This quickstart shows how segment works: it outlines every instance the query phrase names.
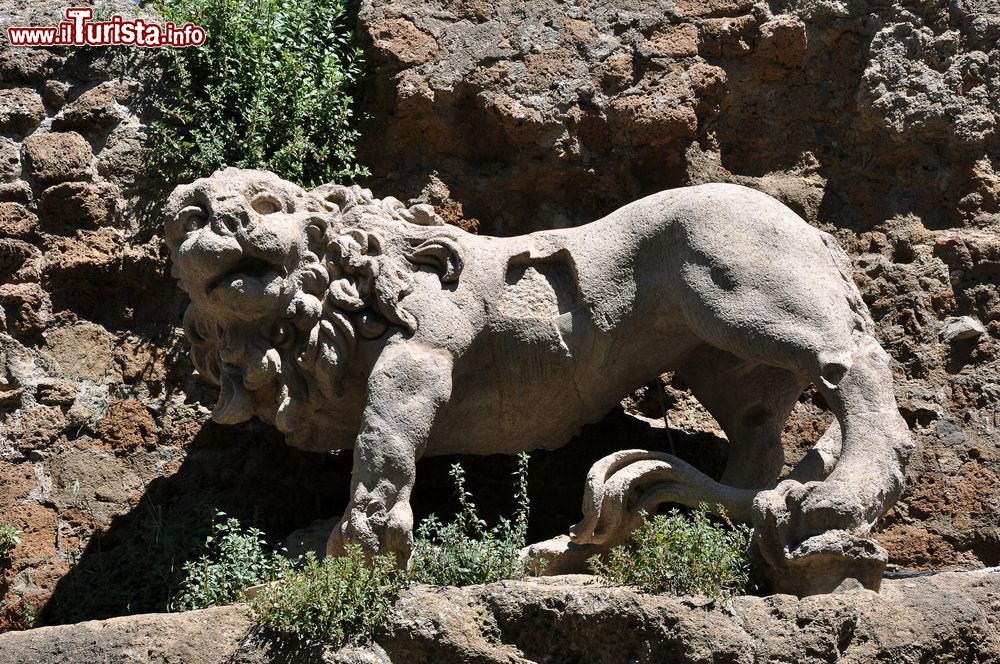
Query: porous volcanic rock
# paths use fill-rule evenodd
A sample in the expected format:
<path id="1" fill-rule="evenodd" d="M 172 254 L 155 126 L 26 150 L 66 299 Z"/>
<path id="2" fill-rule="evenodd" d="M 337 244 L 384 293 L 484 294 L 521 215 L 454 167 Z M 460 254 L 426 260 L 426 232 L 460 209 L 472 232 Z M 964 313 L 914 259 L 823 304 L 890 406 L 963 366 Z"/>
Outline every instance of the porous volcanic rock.
<path id="1" fill-rule="evenodd" d="M 363 127 L 362 154 L 374 193 L 433 204 L 442 218 L 469 230 L 505 234 L 581 224 L 658 189 L 702 182 L 735 181 L 775 195 L 815 225 L 834 234 L 852 257 L 855 278 L 893 360 L 898 402 L 919 446 L 908 469 L 906 492 L 876 533 L 896 569 L 1000 565 L 1000 138 L 997 133 L 1000 9 L 994 0 L 881 0 L 869 3 L 816 0 L 632 0 L 625 2 L 363 0 L 353 4 L 368 74 L 358 96 L 371 121 Z M 32 612 L 45 624 L 163 609 L 174 572 L 208 536 L 216 507 L 264 530 L 275 540 L 344 508 L 351 456 L 313 456 L 287 448 L 272 427 L 256 422 L 224 428 L 207 421 L 216 393 L 194 375 L 179 325 L 185 304 L 160 243 L 164 186 L 148 168 L 151 90 L 163 91 L 157 50 L 0 48 L 0 473 L 0 521 L 29 532 L 0 576 L 0 631 L 21 626 Z M 724 433 L 675 376 L 643 389 L 561 451 L 534 454 L 531 468 L 532 540 L 552 537 L 580 518 L 580 493 L 589 464 L 619 445 L 669 449 L 708 472 L 722 468 L 727 451 Z M 415 516 L 446 515 L 454 506 L 448 466 L 461 460 L 486 518 L 508 513 L 510 458 L 423 459 L 414 496 Z M 93 180 L 51 185 L 33 179 L 24 140 L 64 124 L 91 144 Z M 832 420 L 821 399 L 811 391 L 800 400 L 783 434 L 789 466 L 815 442 Z M 65 0 L 0 0 L 0 34 L 8 25 L 52 25 L 62 16 Z M 986 330 L 974 338 L 945 340 L 945 322 L 967 316 Z M 143 422 L 130 433 L 112 424 L 129 407 Z M 110 0 L 113 10 L 160 20 L 127 0 Z M 887 661 L 920 659 L 916 646 Z"/>
<path id="2" fill-rule="evenodd" d="M 605 588 L 588 576 L 568 576 L 458 588 L 416 587 L 403 593 L 388 629 L 374 644 L 340 649 L 279 641 L 253 630 L 251 614 L 241 605 L 176 614 L 150 614 L 0 635 L 0 646 L 10 664 L 64 664 L 80 661 L 116 661 L 135 658 L 143 662 L 255 664 L 286 661 L 356 663 L 468 663 L 649 662 L 702 663 L 715 662 L 752 663 L 995 662 L 1000 656 L 1000 571 L 971 573 L 946 573 L 885 581 L 881 594 L 860 590 L 799 600 L 791 596 L 745 597 L 713 601 L 706 598 L 644 595 L 627 588 Z"/>

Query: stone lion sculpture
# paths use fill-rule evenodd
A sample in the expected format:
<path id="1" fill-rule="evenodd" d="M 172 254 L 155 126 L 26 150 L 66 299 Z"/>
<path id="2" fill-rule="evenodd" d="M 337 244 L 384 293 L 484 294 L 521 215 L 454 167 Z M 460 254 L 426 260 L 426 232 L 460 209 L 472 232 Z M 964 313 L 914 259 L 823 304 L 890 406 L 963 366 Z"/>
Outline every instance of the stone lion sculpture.
<path id="1" fill-rule="evenodd" d="M 708 505 L 754 527 L 753 550 L 775 590 L 802 595 L 833 590 L 848 578 L 877 590 L 887 555 L 867 534 L 900 493 L 912 441 L 895 403 L 888 357 L 874 337 L 872 321 L 853 282 L 849 261 L 831 236 L 811 227 L 778 201 L 749 188 L 715 183 L 649 195 L 585 226 L 508 238 L 477 236 L 444 224 L 429 205 L 406 206 L 392 198 L 377 200 L 364 188 L 325 185 L 308 192 L 267 172 L 228 169 L 174 190 L 166 207 L 166 239 L 179 285 L 191 298 L 183 322 L 197 370 L 222 389 L 212 417 L 223 424 L 258 417 L 282 430 L 290 445 L 316 452 L 354 448 L 349 507 L 328 540 L 331 554 L 356 541 L 368 552 L 393 552 L 405 563 L 412 543 L 413 518 L 409 502 L 417 460 L 424 455 L 513 453 L 562 446 L 585 424 L 601 417 L 631 391 L 670 370 L 678 373 L 727 434 L 730 457 L 719 483 L 670 454 L 628 449 L 597 462 L 588 476 L 583 519 L 569 535 L 531 549 L 551 559 L 550 571 L 572 571 L 589 555 L 622 542 L 646 512 L 666 501 Z M 778 481 L 783 462 L 781 426 L 808 384 L 816 384 L 838 419 L 790 476 Z"/>

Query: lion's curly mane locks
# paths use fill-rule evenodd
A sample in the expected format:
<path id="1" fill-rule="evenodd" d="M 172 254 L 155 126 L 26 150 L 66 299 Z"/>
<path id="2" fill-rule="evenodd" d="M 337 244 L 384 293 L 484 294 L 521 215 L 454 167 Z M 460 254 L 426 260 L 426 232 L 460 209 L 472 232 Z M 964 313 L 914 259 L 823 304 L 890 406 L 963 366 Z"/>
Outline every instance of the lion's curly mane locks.
<path id="1" fill-rule="evenodd" d="M 273 329 L 223 330 L 192 304 L 185 315 L 184 330 L 192 344 L 192 360 L 200 372 L 217 384 L 223 384 L 222 364 L 238 357 L 246 387 L 251 389 L 282 376 L 286 386 L 295 380 L 289 373 L 294 365 L 305 381 L 297 381 L 299 390 L 309 392 L 314 385 L 328 401 L 341 395 L 343 380 L 359 339 L 378 339 L 394 327 L 411 336 L 419 323 L 401 302 L 414 288 L 413 272 L 416 265 L 429 265 L 437 271 L 443 283 L 456 282 L 462 268 L 461 250 L 455 240 L 456 229 L 446 227 L 430 206 L 405 207 L 398 199 L 374 199 L 369 191 L 356 186 L 323 185 L 310 193 L 321 200 L 328 213 L 312 217 L 306 224 L 309 249 L 286 277 L 281 293 L 283 312 Z M 392 237 L 388 245 L 383 237 Z"/>

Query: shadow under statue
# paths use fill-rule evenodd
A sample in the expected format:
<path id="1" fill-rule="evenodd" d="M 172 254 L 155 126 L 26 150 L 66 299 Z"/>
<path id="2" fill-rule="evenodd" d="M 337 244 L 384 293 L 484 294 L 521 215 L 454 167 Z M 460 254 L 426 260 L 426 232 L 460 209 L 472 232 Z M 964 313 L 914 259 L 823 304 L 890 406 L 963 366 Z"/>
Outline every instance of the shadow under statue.
<path id="1" fill-rule="evenodd" d="M 566 536 L 533 545 L 524 553 L 548 558 L 547 573 L 582 571 L 586 558 L 625 541 L 642 517 L 664 502 L 706 505 L 734 520 L 753 523 L 753 551 L 773 590 L 804 596 L 859 584 L 877 591 L 888 556 L 868 535 L 876 520 L 898 499 L 913 442 L 895 403 L 888 357 L 873 336 L 874 324 L 852 280 L 850 261 L 831 236 L 813 228 L 774 198 L 747 188 L 721 183 L 669 190 L 638 200 L 587 226 L 507 238 L 477 236 L 444 224 L 431 207 L 372 197 L 370 190 L 326 184 L 308 192 L 269 173 L 231 168 L 175 189 L 166 207 L 166 237 L 179 285 L 192 298 L 183 322 L 198 372 L 222 388 L 213 416 L 219 423 L 240 423 L 255 417 L 276 425 L 291 446 L 315 452 L 354 448 L 349 505 L 326 545 L 332 555 L 354 541 L 370 554 L 392 552 L 405 565 L 412 542 L 413 516 L 410 504 L 417 460 L 425 455 L 509 453 L 563 446 L 583 424 L 599 419 L 632 390 L 668 371 L 676 372 L 725 431 L 730 443 L 727 465 L 719 482 L 664 451 L 622 450 L 596 462 L 587 476 L 582 521 Z M 837 419 L 806 457 L 782 480 L 781 429 L 798 397 L 809 384 L 817 385 Z"/>

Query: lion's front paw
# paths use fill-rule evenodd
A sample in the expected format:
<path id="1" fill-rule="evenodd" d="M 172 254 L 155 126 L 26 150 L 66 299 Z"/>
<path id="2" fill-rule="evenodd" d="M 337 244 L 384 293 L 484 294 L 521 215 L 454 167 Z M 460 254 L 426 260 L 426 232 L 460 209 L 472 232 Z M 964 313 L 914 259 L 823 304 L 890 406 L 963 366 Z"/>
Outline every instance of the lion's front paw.
<path id="1" fill-rule="evenodd" d="M 336 556 L 342 556 L 346 554 L 348 546 L 352 545 L 360 547 L 365 556 L 370 558 L 379 552 L 379 541 L 364 515 L 354 511 L 345 515 L 332 531 L 327 546 L 327 555 Z"/>
<path id="2" fill-rule="evenodd" d="M 370 559 L 375 555 L 394 554 L 401 567 L 407 563 L 412 546 L 412 519 L 408 507 L 404 510 L 393 510 L 387 515 L 383 513 L 370 516 L 360 509 L 351 510 L 333 530 L 327 543 L 327 555 L 344 556 L 349 545 L 359 546 L 366 557 Z"/>

